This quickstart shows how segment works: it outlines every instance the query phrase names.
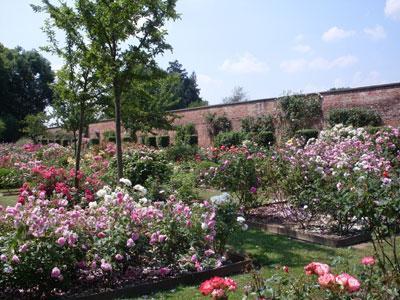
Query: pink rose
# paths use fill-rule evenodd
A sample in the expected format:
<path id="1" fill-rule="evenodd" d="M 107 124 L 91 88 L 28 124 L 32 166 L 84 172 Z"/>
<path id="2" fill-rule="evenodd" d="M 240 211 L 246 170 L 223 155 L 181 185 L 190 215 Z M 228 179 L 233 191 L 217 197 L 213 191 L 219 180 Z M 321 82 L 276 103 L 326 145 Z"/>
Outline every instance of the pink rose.
<path id="1" fill-rule="evenodd" d="M 348 279 L 348 283 L 347 288 L 348 292 L 353 293 L 353 292 L 357 292 L 360 288 L 361 284 L 356 278 L 352 277 Z"/>
<path id="2" fill-rule="evenodd" d="M 112 268 L 111 264 L 104 261 L 101 263 L 101 269 L 104 271 L 111 271 L 112 269 Z"/>
<path id="3" fill-rule="evenodd" d="M 207 250 L 203 253 L 208 257 L 215 254 L 215 252 L 211 249 Z"/>
<path id="4" fill-rule="evenodd" d="M 325 288 L 329 288 L 331 286 L 336 283 L 336 279 L 334 275 L 330 273 L 329 273 L 319 276 L 318 281 L 321 287 Z"/>
<path id="5" fill-rule="evenodd" d="M 20 263 L 20 260 L 18 256 L 17 255 L 13 255 L 12 260 L 13 263 L 18 264 Z"/>
<path id="6" fill-rule="evenodd" d="M 61 237 L 57 240 L 57 244 L 61 246 L 61 247 L 64 246 L 64 245 L 66 241 L 67 240 L 63 237 Z"/>
<path id="7" fill-rule="evenodd" d="M 367 256 L 363 258 L 362 257 L 361 263 L 368 266 L 371 266 L 375 264 L 375 258 L 371 256 Z"/>
<path id="8" fill-rule="evenodd" d="M 321 276 L 330 272 L 330 268 L 327 264 L 323 264 L 318 262 L 311 262 L 311 263 L 304 267 L 305 271 L 306 274 L 309 275 L 313 275 L 313 274 Z"/>
<path id="9" fill-rule="evenodd" d="M 130 237 L 127 241 L 127 245 L 126 243 L 127 247 L 129 247 L 130 248 L 134 246 L 135 243 L 133 239 L 131 238 Z"/>
<path id="10" fill-rule="evenodd" d="M 54 267 L 51 272 L 51 277 L 57 279 L 60 277 L 61 273 L 60 269 L 58 267 Z"/>
<path id="11" fill-rule="evenodd" d="M 117 254 L 116 253 L 115 258 L 117 261 L 122 261 L 124 259 L 123 255 L 119 254 Z"/>

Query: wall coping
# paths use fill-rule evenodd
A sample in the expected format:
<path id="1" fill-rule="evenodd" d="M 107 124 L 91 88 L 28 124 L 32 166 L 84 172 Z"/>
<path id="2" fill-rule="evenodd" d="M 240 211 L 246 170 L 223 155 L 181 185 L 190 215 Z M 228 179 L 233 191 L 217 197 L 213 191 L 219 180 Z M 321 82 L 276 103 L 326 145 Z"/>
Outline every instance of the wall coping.
<path id="1" fill-rule="evenodd" d="M 357 87 L 352 88 L 348 88 L 330 91 L 326 91 L 309 93 L 298 93 L 295 95 L 302 95 L 306 96 L 313 95 L 320 95 L 324 96 L 342 94 L 350 93 L 385 89 L 396 88 L 400 88 L 400 82 L 396 82 L 392 83 L 374 85 Z M 169 112 L 176 113 L 203 110 L 207 110 L 215 108 L 227 107 L 244 105 L 257 103 L 264 102 L 272 102 L 276 101 L 279 97 L 269 97 L 271 98 L 256 99 L 237 103 L 219 104 L 190 108 L 178 109 L 176 110 L 172 110 Z M 106 120 L 100 120 L 90 124 L 95 124 L 114 121 L 114 119 L 104 119 Z M 54 129 L 60 127 L 51 127 L 47 129 Z"/>

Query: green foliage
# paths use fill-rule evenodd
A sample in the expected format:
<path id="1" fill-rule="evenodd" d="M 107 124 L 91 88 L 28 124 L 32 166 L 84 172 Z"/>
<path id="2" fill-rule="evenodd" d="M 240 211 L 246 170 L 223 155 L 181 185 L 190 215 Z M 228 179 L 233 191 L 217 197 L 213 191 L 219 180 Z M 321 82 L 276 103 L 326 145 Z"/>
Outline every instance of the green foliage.
<path id="1" fill-rule="evenodd" d="M 193 146 L 198 145 L 198 136 L 196 135 L 191 135 L 189 138 L 189 145 Z"/>
<path id="2" fill-rule="evenodd" d="M 126 143 L 130 143 L 134 142 L 134 139 L 132 137 L 126 136 L 124 137 L 123 138 L 123 142 Z"/>
<path id="3" fill-rule="evenodd" d="M 19 47 L 13 49 L 9 49 L 0 44 L 0 108 L 1 106 L 0 116 L 6 125 L 6 129 L 3 133 L 3 139 L 6 141 L 15 141 L 20 137 L 21 121 L 29 114 L 34 115 L 43 111 L 47 105 L 51 104 L 52 100 L 52 92 L 50 86 L 54 79 L 54 75 L 51 69 L 50 62 L 48 61 L 35 50 L 26 51 Z"/>
<path id="4" fill-rule="evenodd" d="M 155 136 L 148 136 L 147 138 L 146 136 L 145 144 L 150 147 L 155 147 L 156 149 L 157 145 L 157 137 Z"/>
<path id="5" fill-rule="evenodd" d="M 306 139 L 305 140 L 306 143 L 309 139 L 315 138 L 314 139 L 318 138 L 319 132 L 317 129 L 304 129 L 296 131 L 295 136 L 295 137 L 300 138 Z"/>
<path id="6" fill-rule="evenodd" d="M 166 151 L 166 156 L 168 160 L 173 161 L 178 161 L 193 160 L 195 156 L 198 152 L 198 147 L 187 144 L 182 144 L 178 143 L 167 148 Z"/>
<path id="7" fill-rule="evenodd" d="M 176 194 L 177 199 L 189 203 L 194 200 L 198 199 L 199 195 L 196 189 L 196 181 L 197 177 L 194 173 L 186 172 L 179 170 L 178 172 L 174 172 L 173 176 L 171 176 L 169 184 L 170 190 L 171 188 L 172 193 Z"/>
<path id="8" fill-rule="evenodd" d="M 241 124 L 242 130 L 247 133 L 251 133 L 263 131 L 269 131 L 273 132 L 274 128 L 273 117 L 269 115 L 263 115 L 265 116 L 257 117 L 257 118 L 250 116 L 243 119 L 242 118 Z"/>
<path id="9" fill-rule="evenodd" d="M 158 137 L 157 138 L 157 143 L 158 147 L 163 148 L 168 147 L 170 144 L 170 137 L 168 136 L 160 136 Z"/>
<path id="10" fill-rule="evenodd" d="M 103 134 L 104 139 L 107 141 L 111 142 L 115 142 L 115 131 L 111 130 L 109 131 L 105 131 Z"/>
<path id="11" fill-rule="evenodd" d="M 222 162 L 218 168 L 211 169 L 205 179 L 214 187 L 220 190 L 225 190 L 233 194 L 242 206 L 249 208 L 257 206 L 257 191 L 259 184 L 259 178 L 258 180 L 259 173 L 256 167 L 256 163 L 255 159 L 245 154 L 232 155 L 228 154 L 221 158 Z"/>
<path id="12" fill-rule="evenodd" d="M 191 107 L 205 106 L 208 105 L 208 101 L 203 101 L 200 95 L 200 90 L 198 87 L 196 74 L 193 72 L 189 77 L 187 72 L 179 62 L 176 60 L 169 63 L 169 66 L 167 70 L 168 73 L 177 77 L 179 79 L 175 82 L 169 86 L 178 102 L 172 106 L 172 109 L 181 109 Z"/>
<path id="13" fill-rule="evenodd" d="M 23 122 L 24 126 L 21 131 L 29 137 L 32 138 L 35 143 L 37 138 L 37 137 L 45 135 L 47 131 L 47 127 L 44 125 L 47 121 L 48 119 L 46 115 L 42 112 L 39 113 L 35 115 L 28 115 L 24 118 Z"/>
<path id="14" fill-rule="evenodd" d="M 250 139 L 259 146 L 267 147 L 273 145 L 275 141 L 274 133 L 270 131 L 263 130 L 258 132 L 249 134 Z"/>
<path id="15" fill-rule="evenodd" d="M 92 145 L 99 145 L 100 144 L 100 140 L 97 138 L 92 138 L 91 140 L 90 138 L 89 144 Z"/>
<path id="16" fill-rule="evenodd" d="M 21 174 L 17 172 L 16 173 L 16 169 L 0 168 L 0 189 L 18 188 L 22 185 L 22 181 Z"/>
<path id="17" fill-rule="evenodd" d="M 288 134 L 291 136 L 297 131 L 301 129 L 309 128 L 314 127 L 315 123 L 320 121 L 322 117 L 322 103 L 320 95 L 287 95 L 279 98 L 278 104 L 281 112 L 281 118 L 283 123 L 286 128 Z"/>
<path id="18" fill-rule="evenodd" d="M 209 135 L 212 138 L 216 137 L 219 133 L 223 132 L 227 132 L 232 130 L 232 126 L 231 122 L 225 115 L 219 116 L 218 117 L 216 113 L 207 113 L 205 116 L 205 120 L 206 122 Z"/>
<path id="19" fill-rule="evenodd" d="M 0 141 L 3 137 L 3 133 L 4 133 L 6 129 L 6 125 L 2 119 L 0 117 Z"/>
<path id="20" fill-rule="evenodd" d="M 159 185 L 168 181 L 172 173 L 172 168 L 168 163 L 162 156 L 155 154 L 150 154 L 144 155 L 137 152 L 128 153 L 123 156 L 123 160 L 125 168 L 124 177 L 130 179 L 133 185 L 139 184 L 146 186 L 145 184 L 150 177 L 152 181 L 156 181 Z M 115 165 L 115 159 L 111 162 Z"/>
<path id="21" fill-rule="evenodd" d="M 328 122 L 332 127 L 336 124 L 351 125 L 355 127 L 375 126 L 379 126 L 383 124 L 382 120 L 379 114 L 375 111 L 370 109 L 362 108 L 350 108 L 348 109 L 334 109 L 329 112 L 328 118 Z"/>
<path id="22" fill-rule="evenodd" d="M 189 124 L 177 126 L 176 129 L 175 143 L 178 144 L 188 144 L 190 145 L 191 136 L 196 135 L 197 131 L 196 133 L 195 125 L 193 123 L 189 123 Z"/>
<path id="23" fill-rule="evenodd" d="M 231 131 L 233 132 L 222 132 L 217 135 L 214 140 L 214 145 L 215 147 L 219 147 L 223 145 L 226 146 L 238 146 L 242 144 L 246 137 L 246 134 L 242 132 L 237 132 Z"/>

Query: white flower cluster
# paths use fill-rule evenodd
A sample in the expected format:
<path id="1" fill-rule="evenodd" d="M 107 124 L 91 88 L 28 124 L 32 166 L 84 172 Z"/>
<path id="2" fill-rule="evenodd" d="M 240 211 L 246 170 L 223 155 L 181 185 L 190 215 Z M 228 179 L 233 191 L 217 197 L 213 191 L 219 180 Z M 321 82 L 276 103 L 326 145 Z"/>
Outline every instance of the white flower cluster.
<path id="1" fill-rule="evenodd" d="M 124 178 L 122 178 L 118 181 L 121 183 L 122 183 L 127 186 L 132 186 L 132 182 L 128 179 Z"/>
<path id="2" fill-rule="evenodd" d="M 246 221 L 244 217 L 240 216 L 238 216 L 237 219 L 238 224 L 241 226 L 243 231 L 246 231 L 248 229 L 248 225 L 244 223 L 246 222 L 244 221 Z"/>
<path id="3" fill-rule="evenodd" d="M 214 196 L 210 198 L 211 203 L 216 206 L 222 205 L 231 201 L 231 196 L 227 193 L 225 192 L 220 195 Z"/>

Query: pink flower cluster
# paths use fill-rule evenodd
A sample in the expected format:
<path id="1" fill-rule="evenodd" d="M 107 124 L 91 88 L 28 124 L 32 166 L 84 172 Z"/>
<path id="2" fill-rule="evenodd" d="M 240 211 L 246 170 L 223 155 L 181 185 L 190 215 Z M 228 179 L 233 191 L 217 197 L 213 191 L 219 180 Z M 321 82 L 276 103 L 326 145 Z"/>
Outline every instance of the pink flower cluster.
<path id="1" fill-rule="evenodd" d="M 344 289 L 350 293 L 356 292 L 360 289 L 361 283 L 357 279 L 350 275 L 346 273 L 338 274 L 340 275 L 335 275 L 330 272 L 330 267 L 326 264 L 321 263 L 317 262 L 312 262 L 304 267 L 306 275 L 318 275 L 318 281 L 319 285 L 323 288 L 330 289 L 334 290 L 338 288 Z"/>

